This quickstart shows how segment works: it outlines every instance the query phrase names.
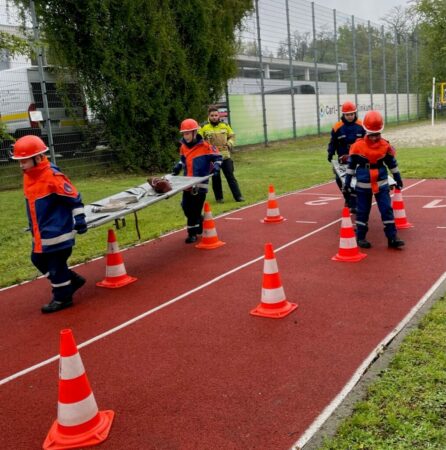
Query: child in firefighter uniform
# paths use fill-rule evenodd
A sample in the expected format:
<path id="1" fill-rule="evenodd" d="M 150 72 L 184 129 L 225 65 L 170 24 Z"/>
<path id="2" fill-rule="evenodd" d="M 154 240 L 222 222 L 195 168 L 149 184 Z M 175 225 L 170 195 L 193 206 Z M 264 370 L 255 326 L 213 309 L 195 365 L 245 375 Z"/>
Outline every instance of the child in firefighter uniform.
<path id="1" fill-rule="evenodd" d="M 384 232 L 388 240 L 388 247 L 397 248 L 404 246 L 404 242 L 397 235 L 390 195 L 386 165 L 390 170 L 398 188 L 401 189 L 403 185 L 395 156 L 395 151 L 388 141 L 381 138 L 381 133 L 384 127 L 384 123 L 381 113 L 377 111 L 369 111 L 364 118 L 363 123 L 366 133 L 365 137 L 356 141 L 350 148 L 347 173 L 344 188 L 346 192 L 351 192 L 351 184 L 352 176 L 356 175 L 356 185 L 355 189 L 357 197 L 356 230 L 357 245 L 362 248 L 370 248 L 371 244 L 366 239 L 369 216 L 374 195 L 384 226 Z"/>
<path id="2" fill-rule="evenodd" d="M 178 175 L 183 168 L 184 176 L 201 177 L 211 174 L 218 174 L 222 160 L 222 156 L 216 147 L 203 140 L 202 136 L 198 133 L 199 125 L 197 121 L 189 118 L 182 121 L 180 128 L 180 132 L 182 135 L 180 151 L 180 161 L 173 167 L 173 175 Z M 187 243 L 193 243 L 197 241 L 197 235 L 202 235 L 202 221 L 203 223 L 202 211 L 208 189 L 208 180 L 193 188 L 183 191 L 182 203 L 181 204 L 185 215 L 187 219 L 187 228 L 188 236 L 185 241 Z"/>
<path id="3" fill-rule="evenodd" d="M 330 163 L 336 154 L 338 161 L 345 168 L 348 158 L 350 146 L 359 138 L 364 137 L 365 131 L 362 125 L 362 121 L 358 118 L 356 105 L 349 101 L 345 101 L 342 106 L 342 119 L 334 125 L 331 131 L 331 136 L 327 150 L 328 154 L 327 159 Z M 351 213 L 356 213 L 356 194 L 353 192 L 350 194 L 344 190 L 342 180 L 337 172 L 333 169 L 336 183 L 343 194 L 345 201 L 345 205 L 349 207 Z"/>
<path id="4" fill-rule="evenodd" d="M 217 147 L 223 158 L 221 166 L 221 171 L 212 177 L 212 187 L 216 201 L 219 203 L 224 203 L 221 172 L 224 174 L 234 199 L 237 202 L 243 202 L 244 200 L 237 180 L 234 174 L 234 163 L 231 157 L 231 152 L 235 144 L 235 135 L 231 127 L 226 123 L 220 120 L 220 114 L 216 106 L 210 106 L 208 109 L 208 122 L 202 126 L 199 132 L 205 140 Z"/>
<path id="5" fill-rule="evenodd" d="M 24 192 L 29 225 L 32 235 L 32 247 L 31 260 L 35 267 L 50 280 L 52 288 L 52 298 L 48 304 L 44 305 L 41 309 L 43 313 L 56 312 L 73 304 L 72 295 L 85 283 L 85 279 L 68 268 L 67 261 L 72 252 L 72 248 L 75 243 L 75 233 L 84 234 L 87 230 L 83 204 L 80 195 L 67 177 L 55 166 L 48 160 L 44 154 L 48 149 L 46 145 L 38 136 L 28 135 L 18 139 L 14 145 L 12 158 L 19 161 L 23 173 L 24 183 Z"/>

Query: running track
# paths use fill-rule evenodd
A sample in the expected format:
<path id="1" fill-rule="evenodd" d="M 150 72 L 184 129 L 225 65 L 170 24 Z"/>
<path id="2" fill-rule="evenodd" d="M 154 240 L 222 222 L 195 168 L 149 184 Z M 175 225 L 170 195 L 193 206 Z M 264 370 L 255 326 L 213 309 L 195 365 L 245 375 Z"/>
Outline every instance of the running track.
<path id="1" fill-rule="evenodd" d="M 388 249 L 375 206 L 372 211 L 369 236 L 374 248 L 365 251 L 369 256 L 357 264 L 335 262 L 330 259 L 338 250 L 342 198 L 333 182 L 278 198 L 280 212 L 288 220 L 279 224 L 260 224 L 267 210 L 264 202 L 215 219 L 219 238 L 228 244 L 214 251 L 202 251 L 184 243 L 184 230 L 122 252 L 128 273 L 139 278 L 137 282 L 121 289 L 107 290 L 94 286 L 104 275 L 105 259 L 95 260 L 76 269 L 89 280 L 75 298 L 75 307 L 47 317 L 38 312 L 49 296 L 47 281 L 42 279 L 0 291 L 2 326 L 0 330 L 0 430 L 0 449 L 39 449 L 57 413 L 58 357 L 59 330 L 72 327 L 99 409 L 114 409 L 116 417 L 104 449 L 236 449 L 285 450 L 297 443 L 301 445 L 315 428 L 314 421 L 341 393 L 362 364 L 435 284 L 443 289 L 446 266 L 446 180 L 407 180 L 403 193 L 407 217 L 416 227 L 399 232 L 407 246 L 401 251 Z M 263 248 L 266 241 L 273 244 L 286 296 L 300 307 L 284 319 L 275 320 L 249 316 L 249 311 L 259 303 L 263 268 Z"/>

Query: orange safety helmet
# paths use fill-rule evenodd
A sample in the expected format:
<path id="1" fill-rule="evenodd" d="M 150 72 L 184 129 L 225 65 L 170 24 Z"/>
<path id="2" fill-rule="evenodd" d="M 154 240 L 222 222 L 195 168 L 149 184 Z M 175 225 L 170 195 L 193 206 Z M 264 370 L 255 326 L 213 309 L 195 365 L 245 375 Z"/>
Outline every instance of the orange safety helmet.
<path id="1" fill-rule="evenodd" d="M 189 131 L 194 131 L 199 129 L 200 128 L 198 123 L 196 120 L 189 118 L 187 118 L 181 122 L 180 129 L 180 131 L 181 133 Z"/>
<path id="2" fill-rule="evenodd" d="M 380 133 L 384 128 L 384 123 L 383 118 L 380 112 L 375 110 L 370 110 L 372 111 L 367 112 L 363 120 L 363 126 L 367 133 L 368 134 L 375 134 Z"/>
<path id="3" fill-rule="evenodd" d="M 347 101 L 342 104 L 342 112 L 343 114 L 350 113 L 355 113 L 357 112 L 357 108 L 355 104 L 354 103 L 350 101 Z"/>
<path id="4" fill-rule="evenodd" d="M 37 136 L 33 135 L 27 135 L 18 139 L 13 146 L 13 150 L 12 159 L 17 160 L 25 159 L 33 157 L 46 152 L 49 149 L 42 139 Z"/>

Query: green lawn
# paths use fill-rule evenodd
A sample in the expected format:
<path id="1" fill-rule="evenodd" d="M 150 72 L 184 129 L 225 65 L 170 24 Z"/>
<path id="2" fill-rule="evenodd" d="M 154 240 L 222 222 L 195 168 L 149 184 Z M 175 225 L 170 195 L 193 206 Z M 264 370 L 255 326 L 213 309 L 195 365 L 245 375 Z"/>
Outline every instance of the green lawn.
<path id="1" fill-rule="evenodd" d="M 446 449 L 446 302 L 443 298 L 424 319 L 419 329 L 409 336 L 389 369 L 382 374 L 369 390 L 367 401 L 359 403 L 353 416 L 340 427 L 339 434 L 334 440 L 326 442 L 322 449 L 364 449 L 375 450 L 420 449 Z M 278 194 L 312 186 L 332 179 L 331 167 L 326 160 L 326 146 L 328 138 L 324 136 L 301 139 L 294 142 L 272 144 L 269 148 L 259 147 L 246 148 L 234 154 L 236 174 L 248 204 L 267 199 L 268 184 L 273 183 Z M 7 286 L 36 276 L 36 272 L 29 260 L 30 244 L 30 234 L 22 230 L 27 226 L 22 193 L 18 190 L 0 192 L 1 215 L 0 220 L 0 286 Z M 443 148 L 400 149 L 397 155 L 403 178 L 443 178 L 446 172 L 445 152 Z M 138 214 L 142 240 L 153 238 L 171 230 L 183 227 L 185 222 L 180 206 L 180 195 L 145 209 Z M 144 182 L 145 174 L 137 175 L 111 175 L 105 178 L 72 179 L 83 195 L 86 204 Z M 106 252 L 106 227 L 99 227 L 78 238 L 71 260 L 72 264 L 88 260 Z M 137 243 L 137 239 L 132 217 L 128 216 L 127 227 L 118 231 L 118 240 L 121 248 Z M 212 194 L 207 197 L 211 202 L 214 216 L 243 205 L 232 201 L 224 182 L 226 203 L 215 204 Z"/>

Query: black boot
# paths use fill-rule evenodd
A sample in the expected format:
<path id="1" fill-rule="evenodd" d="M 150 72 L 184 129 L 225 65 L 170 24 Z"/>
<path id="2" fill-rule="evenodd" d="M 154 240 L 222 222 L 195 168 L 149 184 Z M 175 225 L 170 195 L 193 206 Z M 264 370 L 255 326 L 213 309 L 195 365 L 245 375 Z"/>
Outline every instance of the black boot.
<path id="1" fill-rule="evenodd" d="M 52 299 L 49 304 L 44 305 L 41 309 L 42 313 L 49 313 L 56 312 L 60 310 L 64 309 L 73 305 L 72 297 L 71 296 L 66 298 L 58 300 Z"/>
<path id="2" fill-rule="evenodd" d="M 358 239 L 357 242 L 358 247 L 363 248 L 371 248 L 372 246 L 370 242 L 365 239 Z"/>
<path id="3" fill-rule="evenodd" d="M 396 237 L 392 239 L 388 239 L 388 247 L 391 248 L 399 248 L 404 246 L 405 244 L 406 243 L 402 240 L 397 237 L 399 236 L 394 236 Z"/>
<path id="4" fill-rule="evenodd" d="M 197 241 L 197 236 L 195 235 L 189 235 L 185 240 L 186 245 L 187 244 L 194 243 Z"/>
<path id="5" fill-rule="evenodd" d="M 76 292 L 79 289 L 86 283 L 86 279 L 75 272 L 73 271 L 71 271 L 71 279 L 72 293 Z"/>

